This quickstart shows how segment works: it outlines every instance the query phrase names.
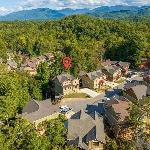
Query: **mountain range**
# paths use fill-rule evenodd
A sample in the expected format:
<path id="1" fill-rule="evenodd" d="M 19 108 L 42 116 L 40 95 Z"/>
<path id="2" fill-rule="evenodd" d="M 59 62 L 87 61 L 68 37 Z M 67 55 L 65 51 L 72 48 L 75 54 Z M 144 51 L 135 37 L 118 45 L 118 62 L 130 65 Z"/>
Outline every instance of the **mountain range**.
<path id="1" fill-rule="evenodd" d="M 29 10 L 25 10 L 11 13 L 4 16 L 0 16 L 0 20 L 3 21 L 23 20 L 41 20 L 58 19 L 63 18 L 63 17 L 76 14 L 85 14 L 98 17 L 105 18 L 116 18 L 114 19 L 124 18 L 132 16 L 136 16 L 140 15 L 145 16 L 150 16 L 150 6 L 140 6 L 142 7 L 134 6 L 125 6 L 120 5 L 116 6 L 104 6 L 93 9 L 72 9 L 68 8 L 60 10 L 54 10 L 47 8 L 40 8 Z"/>

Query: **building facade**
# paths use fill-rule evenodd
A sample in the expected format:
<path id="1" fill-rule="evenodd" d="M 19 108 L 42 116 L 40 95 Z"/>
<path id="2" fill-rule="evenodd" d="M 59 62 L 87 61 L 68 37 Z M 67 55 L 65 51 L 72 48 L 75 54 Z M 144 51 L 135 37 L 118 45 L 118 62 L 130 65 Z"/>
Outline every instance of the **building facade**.
<path id="1" fill-rule="evenodd" d="M 66 95 L 73 93 L 75 93 L 79 92 L 79 79 L 72 76 L 73 75 L 67 74 L 63 74 L 56 76 L 53 80 L 54 88 L 55 96 Z"/>

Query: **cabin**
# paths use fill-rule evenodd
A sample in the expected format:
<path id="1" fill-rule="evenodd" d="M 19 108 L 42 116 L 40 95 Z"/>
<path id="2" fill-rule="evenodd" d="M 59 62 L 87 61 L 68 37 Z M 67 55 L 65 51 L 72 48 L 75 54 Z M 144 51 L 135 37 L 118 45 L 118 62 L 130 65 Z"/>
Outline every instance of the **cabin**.
<path id="1" fill-rule="evenodd" d="M 103 150 L 106 143 L 105 136 L 103 119 L 102 117 L 98 115 L 99 114 L 95 112 L 94 116 L 93 117 L 88 114 L 83 111 L 85 110 L 81 110 L 73 116 L 72 117 L 72 118 L 68 120 L 67 129 L 68 129 L 67 140 L 68 145 L 72 145 L 76 146 L 80 149 L 87 150 Z"/>
<path id="2" fill-rule="evenodd" d="M 143 78 L 143 80 L 147 82 L 149 85 L 150 83 L 150 70 L 146 70 L 148 71 L 145 71 Z"/>
<path id="3" fill-rule="evenodd" d="M 123 93 L 124 97 L 125 97 L 129 100 L 134 103 L 135 101 L 135 103 L 141 100 L 145 97 L 150 96 L 150 92 L 148 91 L 150 91 L 149 86 L 147 86 L 143 84 L 144 85 L 138 84 L 134 86 L 125 87 Z"/>
<path id="4" fill-rule="evenodd" d="M 52 90 L 55 92 L 55 96 L 67 95 L 72 93 L 76 93 L 79 92 L 79 79 L 74 77 L 74 76 L 71 75 L 66 73 L 62 73 L 62 74 L 57 76 L 53 78 L 52 82 L 53 82 L 54 89 Z"/>
<path id="5" fill-rule="evenodd" d="M 102 70 L 105 75 L 106 75 L 107 79 L 108 80 L 113 82 L 116 81 L 122 77 L 122 73 L 121 68 L 115 65 L 110 65 L 112 66 L 104 66 Z"/>
<path id="6" fill-rule="evenodd" d="M 97 70 L 97 71 L 86 73 L 80 73 L 79 76 L 80 82 L 80 86 L 83 88 L 98 89 L 102 87 L 104 84 L 105 86 L 106 76 L 104 73 L 103 74 L 101 70 Z"/>
<path id="7" fill-rule="evenodd" d="M 110 128 L 113 132 L 115 137 L 122 136 L 122 131 L 131 131 L 127 129 L 129 128 L 128 127 L 127 122 L 129 115 L 129 107 L 131 102 L 126 99 L 125 97 L 117 95 L 114 95 L 114 96 L 109 99 L 111 100 L 106 101 L 104 105 L 105 109 L 105 115 L 106 119 L 110 126 Z M 131 132 L 124 132 L 124 134 L 122 138 L 131 139 L 133 133 Z"/>

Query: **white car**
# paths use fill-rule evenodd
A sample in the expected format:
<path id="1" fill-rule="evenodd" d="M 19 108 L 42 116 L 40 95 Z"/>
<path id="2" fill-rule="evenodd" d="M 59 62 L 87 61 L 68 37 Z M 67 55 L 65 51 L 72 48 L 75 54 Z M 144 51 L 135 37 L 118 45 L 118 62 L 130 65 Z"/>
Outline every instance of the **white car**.
<path id="1" fill-rule="evenodd" d="M 64 105 L 59 107 L 60 109 L 60 113 L 66 113 L 70 111 L 71 110 L 73 109 L 67 106 L 68 105 Z"/>

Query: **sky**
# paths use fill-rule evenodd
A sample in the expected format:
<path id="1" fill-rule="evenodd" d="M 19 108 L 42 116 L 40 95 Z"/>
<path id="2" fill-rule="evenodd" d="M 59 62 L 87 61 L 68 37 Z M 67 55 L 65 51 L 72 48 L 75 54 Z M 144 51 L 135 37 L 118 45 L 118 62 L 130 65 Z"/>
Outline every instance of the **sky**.
<path id="1" fill-rule="evenodd" d="M 74 9 L 81 8 L 93 8 L 101 6 L 124 5 L 137 6 L 150 5 L 150 0 L 0 0 L 0 15 L 3 15 L 16 11 L 24 10 L 38 8 L 44 8 L 59 9 L 70 8 Z"/>

